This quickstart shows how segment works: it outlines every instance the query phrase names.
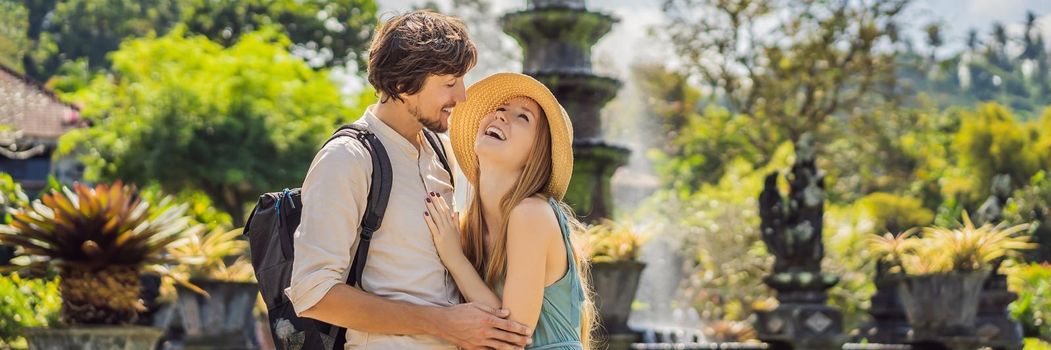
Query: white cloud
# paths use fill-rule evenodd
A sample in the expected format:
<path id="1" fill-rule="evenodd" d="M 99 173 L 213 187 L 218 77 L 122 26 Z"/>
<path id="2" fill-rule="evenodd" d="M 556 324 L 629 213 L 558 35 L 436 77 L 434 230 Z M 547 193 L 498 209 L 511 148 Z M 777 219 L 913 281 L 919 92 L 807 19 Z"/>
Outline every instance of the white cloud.
<path id="1" fill-rule="evenodd" d="M 1029 0 L 969 0 L 966 6 L 968 14 L 977 18 L 992 19 L 1006 19 L 1015 16 L 1019 13 L 1023 13 L 1030 8 L 1033 1 Z"/>

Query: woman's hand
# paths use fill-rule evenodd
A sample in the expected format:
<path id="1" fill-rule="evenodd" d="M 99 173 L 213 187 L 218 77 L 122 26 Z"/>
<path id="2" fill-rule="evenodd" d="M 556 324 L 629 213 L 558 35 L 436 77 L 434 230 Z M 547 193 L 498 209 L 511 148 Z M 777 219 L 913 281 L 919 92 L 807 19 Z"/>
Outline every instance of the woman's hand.
<path id="1" fill-rule="evenodd" d="M 440 195 L 432 192 L 426 199 L 427 212 L 424 213 L 425 217 L 425 221 L 431 233 L 432 239 L 437 250 L 440 258 L 447 267 L 457 259 L 464 259 L 461 243 L 461 237 L 458 213 L 452 212 L 447 203 Z"/>

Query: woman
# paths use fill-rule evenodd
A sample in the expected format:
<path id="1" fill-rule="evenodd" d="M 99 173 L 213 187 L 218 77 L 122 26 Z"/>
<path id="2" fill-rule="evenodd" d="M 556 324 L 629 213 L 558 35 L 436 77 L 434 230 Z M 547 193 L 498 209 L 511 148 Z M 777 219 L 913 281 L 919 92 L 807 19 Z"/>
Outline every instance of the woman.
<path id="1" fill-rule="evenodd" d="M 474 84 L 467 90 L 468 100 L 454 109 L 450 134 L 453 149 L 461 169 L 473 187 L 463 221 L 439 195 L 431 194 L 425 215 L 438 253 L 467 301 L 510 310 L 510 319 L 534 327 L 531 349 L 587 349 L 594 314 L 586 277 L 587 264 L 570 238 L 580 225 L 561 201 L 567 189 L 572 170 L 572 128 L 570 120 L 551 92 L 543 84 L 528 76 L 515 73 L 498 73 Z"/>

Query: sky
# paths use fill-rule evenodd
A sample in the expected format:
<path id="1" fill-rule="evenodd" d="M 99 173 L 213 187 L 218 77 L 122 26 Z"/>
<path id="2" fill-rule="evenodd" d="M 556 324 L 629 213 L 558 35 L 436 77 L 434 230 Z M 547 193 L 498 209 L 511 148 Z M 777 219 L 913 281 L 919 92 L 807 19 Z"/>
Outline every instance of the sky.
<path id="1" fill-rule="evenodd" d="M 1027 12 L 1032 11 L 1037 14 L 1044 36 L 1051 39 L 1051 0 L 914 0 L 906 17 L 906 23 L 917 28 L 936 21 L 946 26 L 946 42 L 957 47 L 948 46 L 945 50 L 952 50 L 961 47 L 970 28 L 977 28 L 982 35 L 987 35 L 993 22 L 1002 22 L 1011 30 L 1020 32 Z M 660 7 L 663 0 L 588 0 L 588 8 L 612 14 L 621 20 L 596 46 L 593 52 L 593 60 L 599 73 L 616 77 L 625 77 L 628 69 L 634 61 L 658 59 L 669 54 L 670 48 L 664 43 L 651 39 L 646 33 L 648 28 L 661 23 L 663 16 Z M 378 0 L 381 18 L 385 15 L 409 10 L 423 2 L 418 0 Z M 526 0 L 490 0 L 497 14 L 524 8 Z M 449 0 L 437 0 L 440 5 Z"/>

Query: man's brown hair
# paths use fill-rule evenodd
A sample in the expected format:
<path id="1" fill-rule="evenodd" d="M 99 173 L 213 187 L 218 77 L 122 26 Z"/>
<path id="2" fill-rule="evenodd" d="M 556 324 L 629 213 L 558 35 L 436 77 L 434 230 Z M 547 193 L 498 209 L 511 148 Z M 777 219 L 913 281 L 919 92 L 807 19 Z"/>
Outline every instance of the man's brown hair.
<path id="1" fill-rule="evenodd" d="M 369 48 L 368 71 L 368 80 L 378 92 L 384 95 L 384 103 L 389 97 L 402 102 L 399 94 L 414 94 L 419 92 L 428 75 L 446 75 L 463 76 L 476 64 L 477 54 L 475 46 L 468 36 L 467 30 L 463 22 L 456 18 L 425 10 L 419 10 L 395 16 L 377 28 L 377 32 Z"/>

